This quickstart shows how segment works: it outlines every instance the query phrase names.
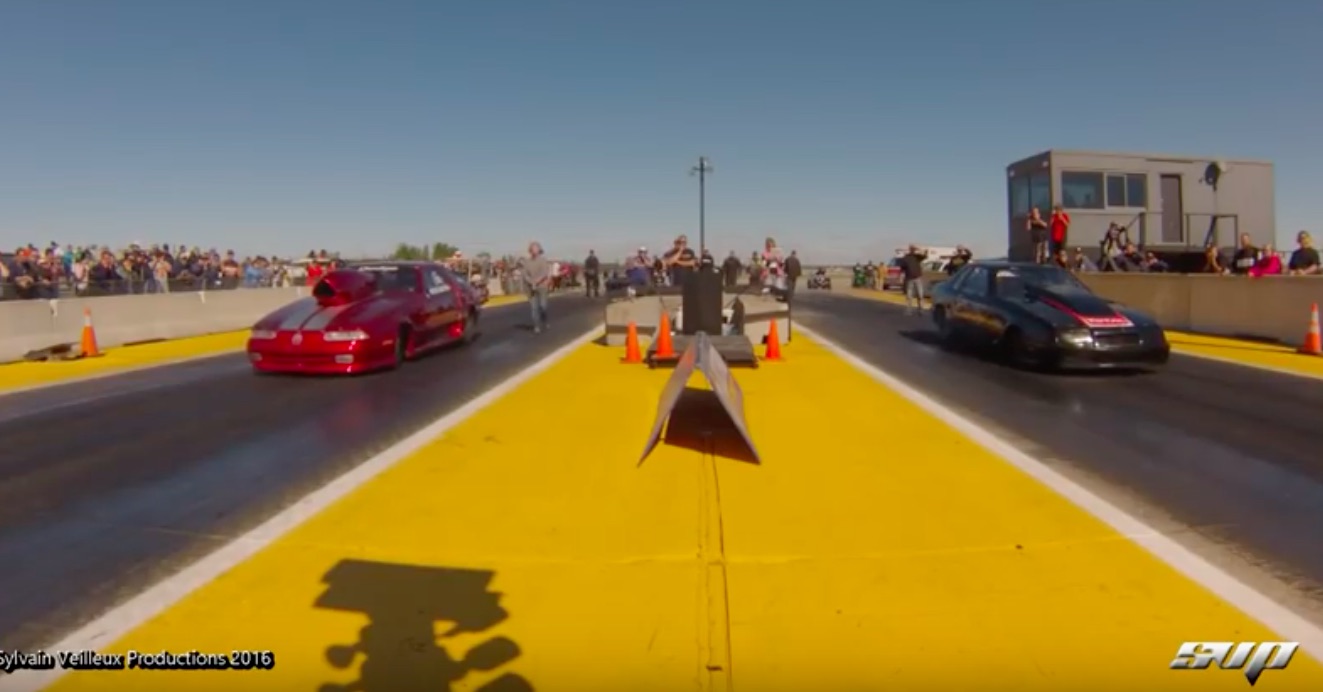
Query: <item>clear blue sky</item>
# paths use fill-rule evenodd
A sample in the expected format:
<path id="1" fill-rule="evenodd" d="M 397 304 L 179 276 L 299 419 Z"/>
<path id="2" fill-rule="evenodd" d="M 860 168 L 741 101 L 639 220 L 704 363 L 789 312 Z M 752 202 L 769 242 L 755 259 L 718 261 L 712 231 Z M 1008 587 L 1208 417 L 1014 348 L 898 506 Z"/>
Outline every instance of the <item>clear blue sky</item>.
<path id="1" fill-rule="evenodd" d="M 0 246 L 28 242 L 182 242 L 288 254 L 323 247 L 354 253 L 386 250 L 396 242 L 447 241 L 471 252 L 519 250 L 529 238 L 542 239 L 554 255 L 578 257 L 590 246 L 609 256 L 641 243 L 658 247 L 679 231 L 696 232 L 697 183 L 685 173 L 702 153 L 718 168 L 709 186 L 709 246 L 748 252 L 765 234 L 828 262 L 886 253 L 900 241 L 965 241 L 984 252 L 1004 251 L 1005 165 L 1047 148 L 1110 149 L 1270 159 L 1277 164 L 1278 237 L 1306 227 L 1322 231 L 1323 93 L 1318 89 L 1323 4 L 1301 0 L 1110 0 L 819 0 L 815 2 L 734 0 L 379 0 L 155 0 L 3 0 L 0 4 Z"/>

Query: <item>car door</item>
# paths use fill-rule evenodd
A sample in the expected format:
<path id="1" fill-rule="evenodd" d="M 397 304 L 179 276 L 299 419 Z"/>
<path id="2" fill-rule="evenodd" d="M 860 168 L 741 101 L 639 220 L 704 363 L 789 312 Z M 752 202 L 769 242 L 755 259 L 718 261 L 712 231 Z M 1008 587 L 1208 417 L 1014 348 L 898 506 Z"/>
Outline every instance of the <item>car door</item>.
<path id="1" fill-rule="evenodd" d="M 960 301 L 960 288 L 963 281 L 969 274 L 969 270 L 957 272 L 949 281 L 942 284 L 940 288 L 935 287 L 931 294 L 935 320 L 939 312 L 945 321 L 945 327 L 952 336 L 960 336 L 961 329 L 958 312 Z M 939 329 L 943 326 L 938 323 Z"/>
<path id="2" fill-rule="evenodd" d="M 453 289 L 453 303 L 457 312 L 456 319 L 462 318 L 475 297 L 476 290 L 465 276 L 458 272 L 442 265 L 439 269 L 442 279 L 448 283 Z"/>
<path id="3" fill-rule="evenodd" d="M 989 302 L 991 298 L 991 272 L 985 267 L 973 265 L 966 276 L 959 285 L 957 314 L 960 327 L 964 336 L 978 342 L 987 342 L 996 337 L 990 335 L 991 327 L 990 323 L 991 313 Z"/>
<path id="4" fill-rule="evenodd" d="M 446 278 L 445 269 L 439 266 L 429 266 L 423 269 L 423 276 L 425 287 L 425 295 L 429 317 L 429 330 L 432 340 L 440 340 L 445 338 L 448 326 L 459 319 L 461 313 L 458 308 L 459 299 L 453 283 Z"/>
<path id="5" fill-rule="evenodd" d="M 429 311 L 425 295 L 424 280 L 420 272 L 414 266 L 400 266 L 380 280 L 387 282 L 382 285 L 383 291 L 393 295 L 410 326 L 413 334 L 412 340 L 415 346 L 425 345 L 429 338 Z"/>
<path id="6" fill-rule="evenodd" d="M 948 284 L 944 286 L 942 291 L 947 297 L 944 307 L 951 332 L 958 337 L 968 337 L 972 331 L 972 326 L 968 321 L 968 300 L 964 293 L 969 284 L 969 279 L 978 275 L 978 267 L 970 266 L 963 271 L 958 273 Z"/>

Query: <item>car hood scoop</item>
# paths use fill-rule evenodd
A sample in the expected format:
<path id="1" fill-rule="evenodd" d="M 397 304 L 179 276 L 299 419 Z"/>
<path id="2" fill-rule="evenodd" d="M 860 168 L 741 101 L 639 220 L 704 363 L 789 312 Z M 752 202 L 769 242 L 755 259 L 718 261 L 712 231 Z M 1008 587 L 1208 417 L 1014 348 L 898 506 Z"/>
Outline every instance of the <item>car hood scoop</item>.
<path id="1" fill-rule="evenodd" d="M 336 270 L 328 274 L 319 281 L 313 289 L 312 293 L 321 307 L 331 307 L 345 305 L 368 297 L 376 293 L 376 282 L 370 274 L 353 270 Z"/>

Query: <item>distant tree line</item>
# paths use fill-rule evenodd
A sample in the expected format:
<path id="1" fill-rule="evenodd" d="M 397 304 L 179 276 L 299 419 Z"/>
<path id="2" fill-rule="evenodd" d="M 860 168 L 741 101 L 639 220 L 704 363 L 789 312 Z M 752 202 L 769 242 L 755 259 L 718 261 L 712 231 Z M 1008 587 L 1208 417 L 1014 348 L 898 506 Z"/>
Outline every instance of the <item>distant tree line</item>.
<path id="1" fill-rule="evenodd" d="M 397 260 L 446 260 L 454 256 L 458 251 L 458 247 L 442 242 L 436 242 L 429 247 L 424 245 L 417 246 L 403 243 L 397 245 L 390 258 Z"/>

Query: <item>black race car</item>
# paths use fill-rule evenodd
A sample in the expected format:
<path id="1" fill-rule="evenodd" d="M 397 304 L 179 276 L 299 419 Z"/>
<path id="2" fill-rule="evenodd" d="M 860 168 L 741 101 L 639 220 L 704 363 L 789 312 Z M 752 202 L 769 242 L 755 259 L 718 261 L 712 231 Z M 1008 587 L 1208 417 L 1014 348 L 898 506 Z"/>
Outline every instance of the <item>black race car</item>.
<path id="1" fill-rule="evenodd" d="M 1006 262 L 982 262 L 969 264 L 932 290 L 933 320 L 945 343 L 996 348 L 1008 361 L 1028 367 L 1069 368 L 1143 367 L 1161 365 L 1169 360 L 1170 348 L 1162 328 L 1147 315 L 1122 307 L 1094 294 L 1070 272 L 1055 266 Z"/>

